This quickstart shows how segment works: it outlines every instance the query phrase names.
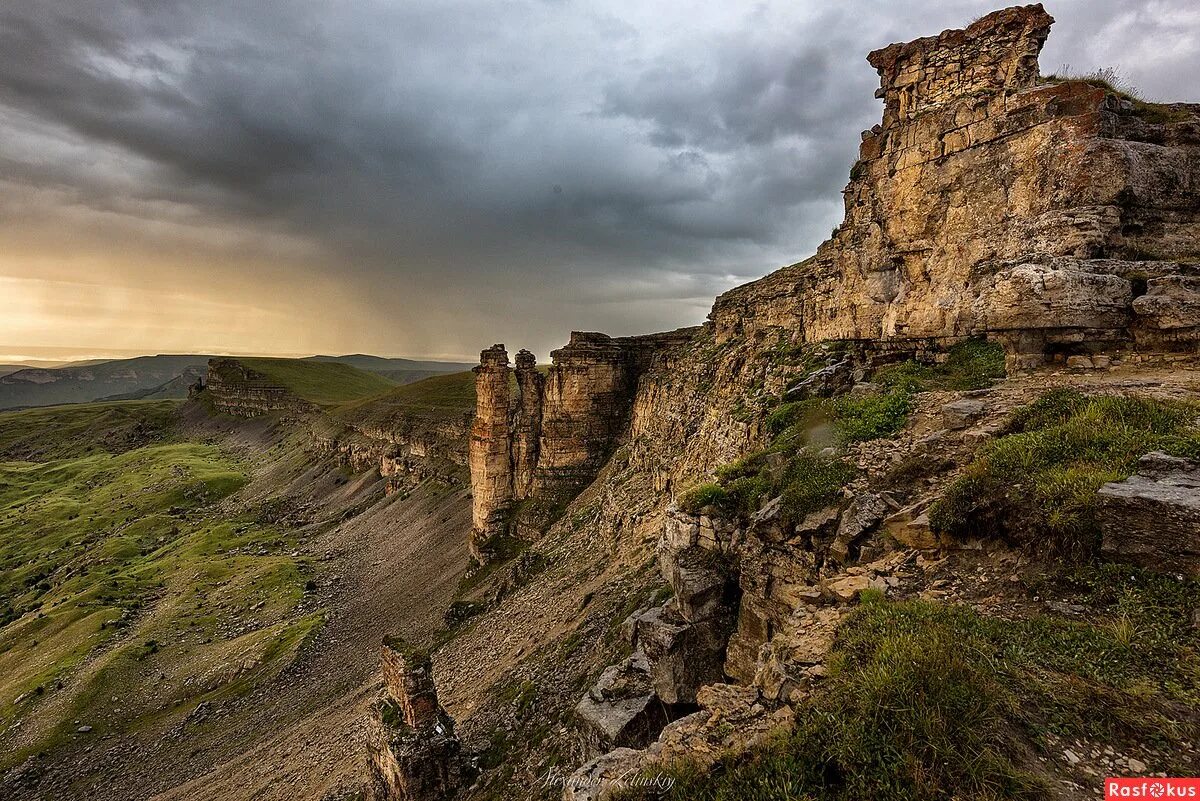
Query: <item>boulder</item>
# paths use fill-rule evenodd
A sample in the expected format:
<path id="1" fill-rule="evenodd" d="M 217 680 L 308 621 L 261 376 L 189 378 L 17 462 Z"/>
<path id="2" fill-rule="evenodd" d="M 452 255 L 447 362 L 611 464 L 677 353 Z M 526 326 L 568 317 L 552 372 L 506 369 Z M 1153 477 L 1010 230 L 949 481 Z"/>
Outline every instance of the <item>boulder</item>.
<path id="1" fill-rule="evenodd" d="M 715 556 L 692 549 L 675 560 L 672 572 L 667 576 L 674 593 L 674 600 L 679 613 L 685 622 L 694 623 L 716 614 L 725 606 L 732 603 L 731 579 L 725 567 Z"/>
<path id="2" fill-rule="evenodd" d="M 650 666 L 649 670 L 653 688 L 661 700 L 668 704 L 689 704 L 695 702 L 697 690 L 703 685 L 721 681 L 724 677 L 723 667 L 726 646 L 732 627 L 732 616 L 716 616 L 692 624 L 670 614 L 670 606 L 664 607 L 641 616 L 638 626 L 638 644 L 644 651 Z"/>
<path id="3" fill-rule="evenodd" d="M 827 584 L 825 589 L 832 598 L 842 602 L 850 602 L 854 600 L 864 591 L 872 587 L 872 581 L 867 575 L 854 575 L 839 578 Z"/>
<path id="4" fill-rule="evenodd" d="M 934 550 L 941 546 L 941 539 L 931 530 L 929 517 L 922 505 L 914 505 L 905 508 L 886 518 L 883 525 L 887 534 L 901 546 L 922 550 Z"/>
<path id="5" fill-rule="evenodd" d="M 604 801 L 626 787 L 623 779 L 637 774 L 644 761 L 644 752 L 629 748 L 618 748 L 586 763 L 569 776 L 561 776 L 553 769 L 543 782 L 562 784 L 562 801 Z"/>
<path id="6" fill-rule="evenodd" d="M 848 358 L 815 371 L 786 391 L 785 398 L 790 401 L 816 397 L 830 397 L 847 392 L 854 385 L 854 366 Z"/>
<path id="7" fill-rule="evenodd" d="M 892 507 L 884 496 L 876 493 L 865 492 L 855 497 L 851 504 L 842 515 L 834 540 L 830 547 L 830 555 L 839 562 L 844 563 L 848 560 L 850 550 L 860 538 L 880 523 Z"/>
<path id="8" fill-rule="evenodd" d="M 1135 563 L 1153 569 L 1200 576 L 1200 463 L 1154 451 L 1141 458 L 1136 474 L 1123 481 L 1105 484 L 1099 491 L 1099 519 L 1102 535 L 1101 553 L 1107 558 Z"/>
<path id="9" fill-rule="evenodd" d="M 1132 307 L 1139 323 L 1158 329 L 1179 329 L 1200 328 L 1200 276 L 1168 275 L 1149 279 L 1146 293 L 1133 300 Z"/>
<path id="10" fill-rule="evenodd" d="M 943 405 L 941 411 L 944 427 L 950 430 L 959 430 L 967 428 L 984 416 L 987 410 L 987 405 L 982 401 L 968 398 L 964 398 Z"/>

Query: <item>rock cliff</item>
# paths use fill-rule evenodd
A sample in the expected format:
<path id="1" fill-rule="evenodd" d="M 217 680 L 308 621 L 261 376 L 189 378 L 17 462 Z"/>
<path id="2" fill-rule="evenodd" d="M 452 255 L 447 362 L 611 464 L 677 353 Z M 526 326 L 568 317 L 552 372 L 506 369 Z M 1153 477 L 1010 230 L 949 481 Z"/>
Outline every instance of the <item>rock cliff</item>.
<path id="1" fill-rule="evenodd" d="M 882 122 L 865 133 L 845 193 L 846 219 L 812 258 L 721 296 L 711 315 L 719 341 L 783 330 L 799 341 L 848 339 L 908 350 L 939 348 L 963 336 L 986 335 L 1003 342 L 1015 367 L 1028 367 L 1065 354 L 1097 352 L 1151 354 L 1192 352 L 1198 338 L 1196 241 L 1200 227 L 1200 107 L 1179 104 L 1154 108 L 1083 81 L 1042 81 L 1036 59 L 1053 21 L 1039 5 L 1012 8 L 986 16 L 965 29 L 876 50 L 867 58 L 881 75 Z"/>
<path id="2" fill-rule="evenodd" d="M 524 351 L 513 369 L 501 344 L 482 352 L 469 454 L 474 508 L 473 552 L 483 562 L 497 537 L 513 533 L 527 539 L 544 571 L 501 595 L 475 626 L 445 647 L 443 695 L 469 741 L 510 734 L 529 716 L 475 688 L 500 682 L 507 665 L 548 705 L 544 715 L 558 731 L 553 764 L 582 763 L 562 797 L 600 799 L 599 782 L 686 757 L 706 767 L 795 723 L 795 712 L 824 682 L 835 633 L 864 593 L 908 593 L 908 597 L 945 599 L 951 559 L 971 560 L 982 544 L 932 529 L 929 504 L 981 445 L 1000 434 L 1008 414 L 1046 386 L 1116 369 L 1195 365 L 1200 328 L 1200 106 L 1144 104 L 1091 81 L 1041 79 L 1036 59 L 1054 21 L 1039 5 L 1000 10 L 961 30 L 877 50 L 868 57 L 881 76 L 882 120 L 866 133 L 845 194 L 846 219 L 814 256 L 719 297 L 705 326 L 645 338 L 575 332 L 543 374 Z M 837 442 L 817 419 L 789 449 L 770 452 L 776 414 L 796 401 L 839 395 L 885 402 L 871 371 L 909 357 L 912 370 L 930 369 L 961 343 L 1001 345 L 1011 382 L 1001 391 L 988 376 L 970 392 L 902 399 L 920 421 L 898 441 Z M 1106 485 L 1099 501 L 1107 555 L 1194 568 L 1194 463 L 1158 463 L 1126 481 Z M 804 450 L 803 478 L 832 463 L 835 487 L 791 519 L 782 511 L 783 492 L 750 510 L 680 509 L 681 491 L 713 476 L 745 488 L 786 463 Z M 1122 529 L 1156 516 L 1168 521 L 1182 546 L 1129 538 Z M 983 566 L 990 592 L 1012 581 L 1015 553 Z M 602 640 L 580 667 L 570 641 L 586 632 Z M 532 777 L 549 756 L 537 743 L 521 769 Z M 495 784 L 471 797 L 521 797 Z M 741 460 L 753 452 L 764 465 L 756 474 Z"/>
<path id="3" fill-rule="evenodd" d="M 459 787 L 462 777 L 459 742 L 453 731 L 453 722 L 439 705 L 428 654 L 414 651 L 402 645 L 395 647 L 385 644 L 383 651 L 384 696 L 374 706 L 368 744 L 369 764 L 372 779 L 368 789 L 369 798 L 378 800 L 435 801 L 452 796 Z"/>
<path id="4" fill-rule="evenodd" d="M 614 338 L 599 333 L 573 332 L 569 344 L 551 353 L 552 363 L 544 374 L 538 371 L 534 355 L 522 349 L 516 359 L 515 380 L 504 345 L 495 345 L 481 353 L 480 365 L 475 369 L 477 406 L 471 431 L 469 463 L 471 467 L 475 534 L 472 550 L 478 561 L 485 561 L 489 541 L 524 524 L 540 530 L 582 488 L 592 481 L 626 431 L 638 380 L 670 347 L 689 341 L 693 331 L 688 330 L 638 337 Z M 537 501 L 525 507 L 519 519 L 511 517 L 514 502 Z"/>
<path id="5" fill-rule="evenodd" d="M 214 358 L 209 361 L 204 387 L 217 411 L 239 417 L 249 418 L 277 412 L 289 414 L 304 414 L 314 410 L 313 405 L 298 397 L 285 386 L 272 381 L 264 374 L 249 368 L 240 361 L 232 358 Z"/>

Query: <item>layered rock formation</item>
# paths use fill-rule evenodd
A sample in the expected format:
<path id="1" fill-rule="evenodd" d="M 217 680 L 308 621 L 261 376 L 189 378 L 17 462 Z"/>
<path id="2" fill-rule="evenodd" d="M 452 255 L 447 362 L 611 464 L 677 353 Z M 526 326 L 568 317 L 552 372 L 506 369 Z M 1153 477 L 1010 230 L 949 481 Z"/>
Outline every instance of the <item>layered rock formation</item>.
<path id="1" fill-rule="evenodd" d="M 471 545 L 472 556 L 479 562 L 484 562 L 487 544 L 505 529 L 505 514 L 513 498 L 513 440 L 510 419 L 510 368 L 506 349 L 498 344 L 482 352 L 479 366 L 475 368 L 477 406 L 470 437 L 469 454 L 473 500 L 473 539 Z"/>
<path id="2" fill-rule="evenodd" d="M 845 193 L 846 220 L 811 259 L 724 294 L 714 306 L 712 319 L 720 340 L 786 330 L 796 342 L 835 339 L 870 340 L 876 348 L 936 349 L 963 337 L 985 334 L 1004 343 L 1015 366 L 1028 368 L 1056 355 L 1100 351 L 1193 352 L 1200 336 L 1195 276 L 1200 273 L 1195 245 L 1200 228 L 1200 106 L 1148 107 L 1083 81 L 1040 82 L 1036 58 L 1054 20 L 1038 5 L 1007 9 L 987 16 L 965 29 L 876 50 L 868 58 L 881 75 L 882 123 L 866 132 Z"/>
<path id="3" fill-rule="evenodd" d="M 538 528 L 594 478 L 626 429 L 639 376 L 670 347 L 688 341 L 693 331 L 686 330 L 642 337 L 612 338 L 601 333 L 573 332 L 568 345 L 551 353 L 552 363 L 544 375 L 538 371 L 534 355 L 524 349 L 517 354 L 515 392 L 507 352 L 502 344 L 482 351 L 480 365 L 475 368 L 477 407 L 471 433 L 469 462 L 471 467 L 475 534 L 471 551 L 480 562 L 485 561 L 488 542 L 510 528 L 509 512 L 513 502 L 534 499 L 539 504 L 526 510 L 526 520 Z"/>
<path id="4" fill-rule="evenodd" d="M 314 432 L 314 450 L 320 455 L 327 456 L 354 472 L 376 469 L 386 481 L 385 491 L 389 494 L 403 490 L 430 479 L 453 485 L 465 481 L 467 466 L 467 446 L 471 421 L 469 415 L 442 420 L 430 420 L 397 412 L 380 421 L 348 419 L 339 430 Z"/>
<path id="5" fill-rule="evenodd" d="M 660 572 L 675 594 L 671 602 L 636 613 L 626 626 L 631 656 L 609 667 L 583 697 L 570 697 L 590 748 L 613 748 L 582 767 L 565 798 L 595 798 L 596 776 L 626 775 L 658 760 L 699 756 L 705 765 L 794 719 L 788 706 L 801 702 L 825 676 L 825 659 L 840 620 L 863 591 L 889 591 L 945 544 L 928 528 L 927 502 L 863 482 L 801 520 L 782 519 L 777 501 L 728 521 L 715 509 L 694 516 L 671 506 L 672 496 L 771 440 L 763 418 L 784 399 L 841 394 L 863 378 L 871 364 L 907 355 L 935 359 L 958 340 L 982 336 L 1004 344 L 1010 368 L 1033 368 L 1050 359 L 1081 368 L 1142 360 L 1194 358 L 1200 329 L 1195 283 L 1200 270 L 1200 120 L 1194 106 L 1147 107 L 1087 81 L 1041 82 L 1036 59 L 1053 20 L 1038 5 L 989 14 L 968 28 L 872 52 L 886 108 L 880 124 L 866 134 L 846 192 L 846 220 L 814 256 L 720 297 L 706 325 L 662 340 L 574 334 L 541 385 L 515 396 L 504 372 L 505 402 L 479 405 L 489 421 L 471 447 L 477 521 L 491 537 L 522 501 L 548 501 L 601 476 L 537 546 L 550 554 L 622 566 L 642 565 L 657 533 Z M 1130 485 L 1106 488 L 1113 531 L 1179 491 L 1191 479 L 1144 476 Z M 989 397 L 974 395 L 932 410 L 939 431 L 972 448 L 996 431 Z M 588 606 L 604 575 L 592 564 L 558 624 Z M 528 439 L 535 395 L 541 407 L 536 449 L 515 443 L 519 432 Z M 1168 519 L 1187 533 L 1192 511 L 1175 504 Z M 856 466 L 893 459 L 885 447 L 862 456 Z M 486 350 L 479 377 L 501 386 Z M 502 637 L 481 634 L 471 641 L 510 649 Z M 555 586 L 555 601 L 572 591 L 565 579 Z M 729 740 L 726 720 L 743 736 Z M 637 751 L 658 726 L 657 741 Z M 545 610 L 526 606 L 524 618 Z"/>
<path id="6" fill-rule="evenodd" d="M 440 706 L 433 680 L 432 667 L 428 654 L 385 645 L 382 660 L 386 697 L 376 704 L 368 737 L 368 762 L 371 775 L 367 796 L 373 801 L 441 801 L 452 796 L 460 786 L 462 778 L 459 741 L 453 730 L 453 721 Z"/>
<path id="7" fill-rule="evenodd" d="M 240 361 L 230 358 L 214 358 L 209 361 L 207 374 L 204 385 L 217 411 L 239 417 L 250 418 L 276 412 L 302 414 L 312 411 L 315 407 L 292 393 L 289 389 L 272 381 L 265 375 L 247 367 Z"/>
<path id="8" fill-rule="evenodd" d="M 1139 460 L 1137 473 L 1126 480 L 1107 484 L 1100 489 L 1100 522 L 1103 534 L 1102 553 L 1108 557 L 1158 569 L 1200 576 L 1200 463 L 1154 451 Z"/>

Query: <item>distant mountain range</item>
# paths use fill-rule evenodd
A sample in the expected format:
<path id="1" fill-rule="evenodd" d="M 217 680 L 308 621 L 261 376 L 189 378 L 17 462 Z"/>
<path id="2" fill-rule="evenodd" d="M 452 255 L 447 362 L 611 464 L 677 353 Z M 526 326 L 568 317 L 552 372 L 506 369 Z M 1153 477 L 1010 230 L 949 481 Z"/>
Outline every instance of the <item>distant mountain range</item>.
<path id="1" fill-rule="evenodd" d="M 407 384 L 439 374 L 461 372 L 473 368 L 475 364 L 452 362 L 424 361 L 401 358 L 386 358 L 363 354 L 353 354 L 341 356 L 331 356 L 319 355 L 310 358 L 321 361 L 334 361 L 379 374 L 399 384 Z"/>
<path id="2" fill-rule="evenodd" d="M 53 367 L 14 365 L 0 365 L 0 409 L 5 409 L 110 400 L 185 398 L 189 386 L 205 373 L 210 355 L 157 355 L 104 361 L 96 360 Z M 352 354 L 344 356 L 314 356 L 313 360 L 342 363 L 381 375 L 397 383 L 405 384 L 438 374 L 464 371 L 471 368 L 472 364 L 379 357 L 363 354 Z"/>

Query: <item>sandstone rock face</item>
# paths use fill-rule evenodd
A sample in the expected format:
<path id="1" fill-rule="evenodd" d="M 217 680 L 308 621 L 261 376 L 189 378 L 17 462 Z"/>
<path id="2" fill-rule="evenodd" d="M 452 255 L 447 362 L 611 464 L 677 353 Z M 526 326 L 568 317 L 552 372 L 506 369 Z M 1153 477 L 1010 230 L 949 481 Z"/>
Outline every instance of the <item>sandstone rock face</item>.
<path id="1" fill-rule="evenodd" d="M 510 369 L 507 353 L 503 345 L 495 345 L 481 353 L 480 365 L 475 368 L 477 406 L 470 437 L 469 458 L 473 498 L 473 537 L 471 545 L 472 556 L 481 563 L 485 560 L 486 543 L 503 529 L 504 515 L 513 496 L 512 432 L 510 424 Z"/>
<path id="2" fill-rule="evenodd" d="M 982 18 L 968 28 L 877 50 L 867 58 L 879 70 L 885 109 L 881 123 L 866 133 L 846 191 L 846 220 L 813 258 L 722 295 L 710 315 L 720 341 L 776 330 L 799 331 L 805 341 L 848 339 L 918 348 L 982 333 L 1005 343 L 1015 366 L 1032 366 L 1048 356 L 1102 346 L 1152 351 L 1188 349 L 1196 343 L 1193 285 L 1170 275 L 1195 266 L 1161 261 L 1195 254 L 1200 231 L 1200 123 L 1197 107 L 1173 106 L 1175 121 L 1157 124 L 1141 117 L 1134 105 L 1085 82 L 1038 83 L 1037 56 L 1054 20 L 1038 5 L 1007 9 Z M 1134 282 L 1139 274 L 1164 272 L 1151 299 L 1134 304 Z"/>
<path id="3" fill-rule="evenodd" d="M 1123 481 L 1106 484 L 1099 490 L 1100 506 L 1099 517 L 1103 535 L 1101 552 L 1107 557 L 1132 562 L 1154 569 L 1200 576 L 1200 464 L 1155 451 L 1139 460 L 1138 473 Z"/>
<path id="4" fill-rule="evenodd" d="M 383 655 L 383 670 L 387 697 L 375 705 L 368 734 L 368 763 L 371 779 L 366 792 L 370 801 L 441 801 L 452 796 L 460 788 L 462 777 L 461 746 L 453 730 L 453 721 L 439 705 L 428 655 L 404 653 L 385 645 Z"/>
<path id="5" fill-rule="evenodd" d="M 256 417 L 275 412 L 302 414 L 314 410 L 311 404 L 296 396 L 283 386 L 273 383 L 263 374 L 247 367 L 238 360 L 229 358 L 214 358 L 209 361 L 205 384 L 216 410 L 226 414 L 246 418 Z"/>
<path id="6" fill-rule="evenodd" d="M 507 528 L 506 514 L 514 501 L 539 499 L 543 508 L 558 509 L 593 479 L 627 429 L 638 379 L 662 350 L 691 339 L 691 331 L 615 339 L 599 333 L 573 332 L 569 344 L 551 353 L 553 362 L 544 375 L 538 371 L 534 356 L 526 350 L 517 353 L 515 397 L 511 390 L 507 352 L 502 344 L 483 351 L 476 372 L 477 409 L 471 432 L 469 461 L 472 475 L 474 530 L 473 554 L 479 562 L 486 561 L 486 542 Z"/>

